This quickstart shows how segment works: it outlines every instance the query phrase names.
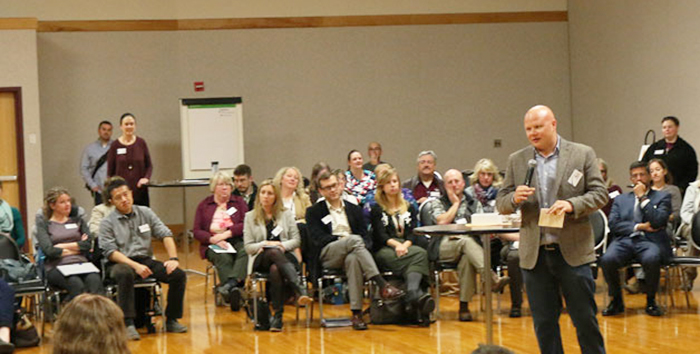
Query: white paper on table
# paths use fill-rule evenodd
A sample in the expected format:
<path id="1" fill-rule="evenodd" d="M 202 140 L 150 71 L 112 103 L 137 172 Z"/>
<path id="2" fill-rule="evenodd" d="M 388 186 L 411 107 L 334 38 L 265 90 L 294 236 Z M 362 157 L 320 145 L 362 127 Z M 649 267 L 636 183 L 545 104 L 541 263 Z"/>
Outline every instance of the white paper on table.
<path id="1" fill-rule="evenodd" d="M 93 263 L 88 262 L 84 263 L 80 263 L 65 265 L 60 265 L 56 268 L 66 277 L 73 275 L 76 275 L 92 273 L 99 273 L 99 270 Z"/>
<path id="2" fill-rule="evenodd" d="M 237 253 L 237 252 L 230 243 L 227 242 L 227 248 L 225 248 L 225 249 L 217 245 L 209 245 L 209 248 L 215 252 L 216 253 L 228 253 L 232 254 Z"/>

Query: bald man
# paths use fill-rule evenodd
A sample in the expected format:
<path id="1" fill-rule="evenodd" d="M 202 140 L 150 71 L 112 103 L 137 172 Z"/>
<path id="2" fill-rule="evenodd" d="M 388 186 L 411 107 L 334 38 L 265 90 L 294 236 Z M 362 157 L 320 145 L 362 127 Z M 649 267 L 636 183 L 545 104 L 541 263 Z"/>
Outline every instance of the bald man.
<path id="1" fill-rule="evenodd" d="M 453 237 L 438 237 L 431 239 L 430 253 L 433 260 L 437 259 L 441 262 L 458 263 L 457 270 L 459 278 L 460 298 L 459 321 L 471 321 L 473 318 L 468 307 L 468 303 L 476 292 L 476 275 L 491 276 L 493 280 L 492 291 L 500 291 L 508 283 L 509 277 L 499 278 L 493 271 L 484 268 L 484 262 L 483 249 L 474 236 L 457 236 Z M 446 194 L 439 199 L 430 200 L 432 223 L 440 225 L 453 224 L 465 224 L 470 222 L 471 216 L 476 210 L 477 201 L 464 194 L 465 181 L 461 172 L 450 168 L 443 177 Z"/>
<path id="2" fill-rule="evenodd" d="M 520 265 L 522 269 L 540 351 L 544 353 L 563 353 L 559 324 L 559 317 L 562 309 L 561 294 L 565 298 L 568 312 L 576 328 L 579 344 L 583 353 L 605 353 L 605 348 L 596 317 L 597 308 L 594 297 L 595 284 L 589 264 L 595 260 L 594 239 L 589 216 L 607 203 L 608 194 L 596 162 L 596 155 L 592 148 L 565 140 L 557 134 L 557 121 L 551 109 L 545 106 L 533 106 L 524 116 L 524 129 L 531 145 L 510 155 L 503 187 L 498 194 L 496 203 L 498 211 L 503 214 L 510 214 L 520 209 L 522 216 L 520 236 Z M 541 214 L 564 215 L 563 228 L 541 227 L 537 224 Z M 530 159 L 537 162 L 530 186 L 524 184 Z"/>

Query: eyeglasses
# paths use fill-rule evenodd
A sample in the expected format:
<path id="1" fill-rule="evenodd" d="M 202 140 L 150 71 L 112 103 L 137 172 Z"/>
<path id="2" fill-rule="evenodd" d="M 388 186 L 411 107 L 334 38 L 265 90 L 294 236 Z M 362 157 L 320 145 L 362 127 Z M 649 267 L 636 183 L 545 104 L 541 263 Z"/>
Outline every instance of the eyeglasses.
<path id="1" fill-rule="evenodd" d="M 338 187 L 338 184 L 336 183 L 334 183 L 329 185 L 320 187 L 321 190 L 327 191 L 332 190 Z"/>

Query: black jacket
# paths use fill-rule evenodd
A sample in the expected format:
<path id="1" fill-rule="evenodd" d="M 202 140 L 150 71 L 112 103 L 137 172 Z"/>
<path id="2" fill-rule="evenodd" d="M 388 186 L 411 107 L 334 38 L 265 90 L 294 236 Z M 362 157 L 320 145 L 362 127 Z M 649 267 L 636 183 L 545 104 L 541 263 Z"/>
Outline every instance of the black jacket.
<path id="1" fill-rule="evenodd" d="M 664 139 L 659 140 L 650 146 L 645 153 L 642 161 L 647 162 L 654 158 L 659 158 L 665 161 L 673 178 L 673 184 L 681 189 L 682 196 L 690 183 L 696 180 L 698 172 L 698 163 L 696 154 L 692 146 L 679 137 L 671 150 L 667 154 L 665 150 L 666 144 Z"/>
<path id="2" fill-rule="evenodd" d="M 372 240 L 374 248 L 373 253 L 387 245 L 389 239 L 397 237 L 397 229 L 391 217 L 383 211 L 383 209 L 377 204 L 372 206 L 370 214 L 370 221 L 372 233 Z M 424 236 L 414 235 L 413 230 L 417 225 L 417 214 L 413 206 L 409 205 L 408 213 L 410 213 L 410 220 L 407 220 L 404 226 L 404 230 L 403 239 L 411 241 L 414 245 L 427 248 L 427 240 Z"/>
<path id="3" fill-rule="evenodd" d="M 257 192 L 258 188 L 254 181 L 252 184 L 253 191 L 251 195 L 250 201 L 248 203 L 248 211 L 253 210 L 256 197 L 257 197 Z M 244 199 L 245 201 L 245 199 L 241 193 L 235 188 L 234 189 L 232 193 L 233 195 L 238 196 Z"/>

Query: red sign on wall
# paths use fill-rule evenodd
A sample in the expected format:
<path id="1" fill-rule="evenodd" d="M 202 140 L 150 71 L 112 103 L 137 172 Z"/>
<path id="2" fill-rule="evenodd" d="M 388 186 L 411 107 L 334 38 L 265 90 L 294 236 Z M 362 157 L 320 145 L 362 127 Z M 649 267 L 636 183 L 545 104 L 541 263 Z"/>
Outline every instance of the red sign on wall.
<path id="1" fill-rule="evenodd" d="M 198 82 L 194 82 L 194 91 L 196 92 L 200 92 L 204 91 L 204 82 L 202 81 L 196 81 Z"/>

